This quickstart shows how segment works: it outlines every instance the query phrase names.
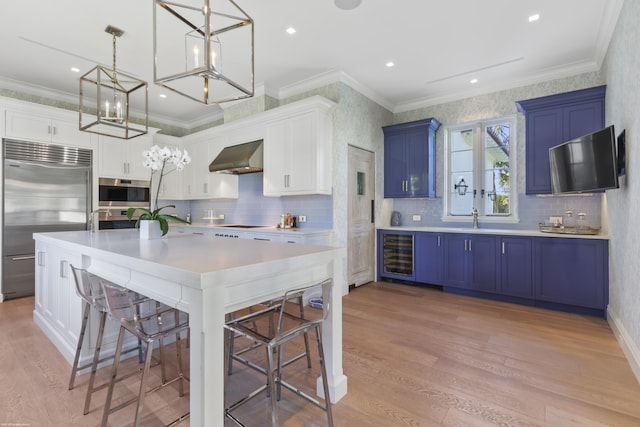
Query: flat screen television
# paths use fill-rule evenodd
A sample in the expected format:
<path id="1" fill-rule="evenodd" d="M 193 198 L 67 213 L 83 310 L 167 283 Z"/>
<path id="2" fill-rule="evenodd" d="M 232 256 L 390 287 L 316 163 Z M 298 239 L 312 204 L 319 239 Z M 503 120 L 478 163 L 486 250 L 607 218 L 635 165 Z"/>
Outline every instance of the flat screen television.
<path id="1" fill-rule="evenodd" d="M 613 125 L 605 128 L 550 148 L 549 152 L 552 188 L 553 194 L 596 192 L 619 187 L 618 176 L 618 168 L 616 152 L 616 140 Z"/>

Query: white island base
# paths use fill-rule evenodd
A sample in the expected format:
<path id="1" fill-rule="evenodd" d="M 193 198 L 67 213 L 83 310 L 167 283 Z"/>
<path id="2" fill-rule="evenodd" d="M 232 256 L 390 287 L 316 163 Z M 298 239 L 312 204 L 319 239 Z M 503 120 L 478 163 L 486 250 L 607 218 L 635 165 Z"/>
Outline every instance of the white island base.
<path id="1" fill-rule="evenodd" d="M 330 315 L 323 324 L 323 343 L 325 348 L 331 401 L 335 403 L 347 393 L 347 379 L 342 370 L 342 317 L 343 261 L 346 255 L 343 248 L 225 238 L 221 237 L 172 233 L 157 240 L 140 240 L 136 230 L 104 230 L 96 232 L 83 231 L 33 234 L 36 241 L 36 284 L 34 320 L 70 363 L 73 359 L 82 317 L 80 300 L 76 295 L 69 265 L 79 266 L 116 283 L 189 313 L 191 338 L 190 357 L 190 425 L 195 426 L 222 426 L 224 422 L 224 314 L 282 295 L 286 290 L 332 278 L 333 284 Z M 95 342 L 95 321 L 87 335 L 88 345 Z M 83 362 L 89 361 L 93 348 L 85 348 L 82 355 Z M 104 354 L 113 353 L 113 345 L 103 345 Z M 110 334 L 113 341 L 117 332 L 113 326 Z M 319 382 L 318 391 L 323 390 Z"/>

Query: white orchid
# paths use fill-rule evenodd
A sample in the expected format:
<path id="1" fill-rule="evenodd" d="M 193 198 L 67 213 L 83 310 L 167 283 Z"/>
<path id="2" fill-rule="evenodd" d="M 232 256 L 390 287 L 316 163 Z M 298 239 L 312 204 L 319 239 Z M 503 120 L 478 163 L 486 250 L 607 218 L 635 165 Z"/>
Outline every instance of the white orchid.
<path id="1" fill-rule="evenodd" d="M 183 170 L 185 166 L 191 162 L 191 158 L 186 150 L 181 150 L 178 148 L 171 149 L 166 146 L 162 147 L 155 145 L 149 149 L 142 152 L 143 162 L 144 167 L 151 170 L 151 188 L 153 188 L 153 176 L 158 172 L 160 173 L 155 200 L 155 206 L 157 210 L 158 197 L 163 177 L 171 172 Z M 164 171 L 168 163 L 173 165 L 173 169 Z M 150 199 L 149 211 L 151 210 L 152 202 Z"/>

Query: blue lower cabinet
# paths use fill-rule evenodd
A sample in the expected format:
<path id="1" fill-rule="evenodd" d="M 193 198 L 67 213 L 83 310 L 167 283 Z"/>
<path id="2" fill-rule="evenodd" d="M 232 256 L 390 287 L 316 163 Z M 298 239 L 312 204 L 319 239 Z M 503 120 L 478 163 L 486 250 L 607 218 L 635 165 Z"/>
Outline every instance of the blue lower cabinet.
<path id="1" fill-rule="evenodd" d="M 485 235 L 472 235 L 452 233 L 443 235 L 444 243 L 444 271 L 443 286 L 490 292 L 495 292 L 496 288 L 499 269 L 497 264 L 498 260 L 496 248 L 496 237 Z"/>
<path id="2" fill-rule="evenodd" d="M 445 291 L 489 298 L 516 303 L 596 315 L 606 315 L 606 306 L 608 302 L 608 240 L 599 239 L 495 235 L 378 230 L 378 277 L 442 286 Z"/>
<path id="3" fill-rule="evenodd" d="M 519 237 L 505 236 L 500 238 L 500 294 L 518 297 L 529 298 L 533 298 L 533 265 L 532 248 L 533 242 L 531 237 Z"/>
<path id="4" fill-rule="evenodd" d="M 536 238 L 534 242 L 534 274 L 535 296 L 536 300 L 552 303 L 556 303 L 589 308 L 604 311 L 608 302 L 608 244 L 607 240 L 589 239 Z"/>
<path id="5" fill-rule="evenodd" d="M 443 270 L 442 253 L 443 243 L 442 238 L 442 234 L 438 233 L 415 232 L 415 281 L 420 283 L 433 284 L 438 285 L 442 283 Z"/>

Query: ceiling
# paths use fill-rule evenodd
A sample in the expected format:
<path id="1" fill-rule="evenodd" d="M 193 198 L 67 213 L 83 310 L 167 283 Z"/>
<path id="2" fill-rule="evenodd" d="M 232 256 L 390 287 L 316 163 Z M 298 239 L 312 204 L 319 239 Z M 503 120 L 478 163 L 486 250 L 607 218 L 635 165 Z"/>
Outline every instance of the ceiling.
<path id="1" fill-rule="evenodd" d="M 623 0 L 451 0 L 399 0 L 365 0 L 354 10 L 341 10 L 330 0 L 237 0 L 238 5 L 255 21 L 255 80 L 257 92 L 280 98 L 339 80 L 347 83 L 393 112 L 404 111 L 475 95 L 599 69 L 607 49 Z M 149 82 L 149 110 L 152 119 L 188 128 L 211 120 L 220 114 L 219 106 L 204 106 L 153 84 L 153 57 L 152 0 L 31 0 L 6 2 L 0 15 L 0 87 L 27 92 L 45 93 L 48 97 L 77 102 L 80 75 L 99 64 L 112 67 L 112 39 L 103 29 L 112 24 L 126 32 L 117 42 L 117 69 Z M 528 16 L 540 14 L 539 20 L 529 23 Z M 298 31 L 291 36 L 284 31 L 292 26 Z M 181 3 L 203 4 L 193 0 L 175 0 Z M 80 73 L 70 72 L 71 66 L 80 69 Z M 216 0 L 212 0 L 212 9 L 216 9 Z M 391 60 L 396 66 L 386 67 Z"/>

